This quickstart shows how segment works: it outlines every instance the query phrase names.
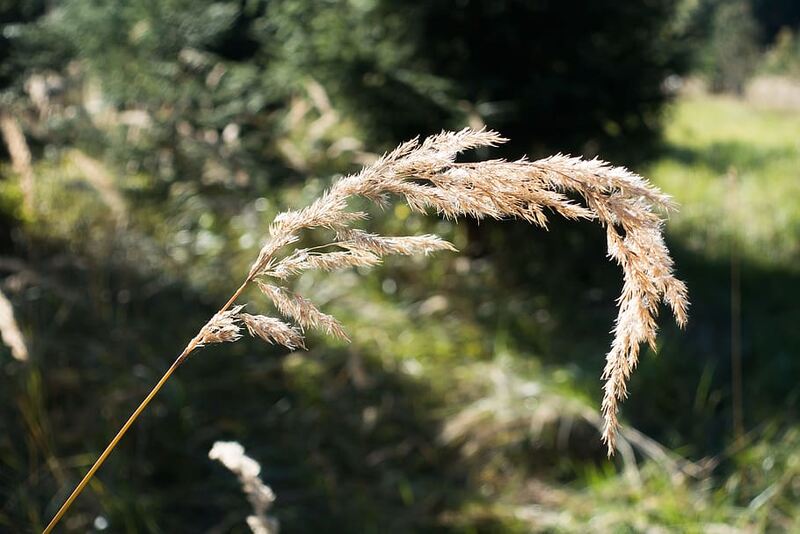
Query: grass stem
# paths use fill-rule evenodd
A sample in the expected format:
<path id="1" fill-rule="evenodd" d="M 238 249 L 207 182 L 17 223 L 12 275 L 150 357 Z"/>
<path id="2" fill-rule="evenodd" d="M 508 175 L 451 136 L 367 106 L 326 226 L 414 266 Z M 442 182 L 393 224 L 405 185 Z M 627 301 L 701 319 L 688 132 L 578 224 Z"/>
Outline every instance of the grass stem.
<path id="1" fill-rule="evenodd" d="M 139 405 L 120 429 L 72 492 L 63 504 L 44 530 L 42 534 L 50 534 L 58 523 L 87 485 L 136 420 L 176 370 L 199 345 L 199 336 L 195 336 L 189 343 Z M 249 276 L 237 289 L 218 313 L 228 310 L 245 289 L 253 276 Z"/>
<path id="2" fill-rule="evenodd" d="M 55 527 L 63 516 L 93 477 L 98 469 L 101 467 L 110 454 L 135 421 L 179 366 L 182 361 L 188 353 L 186 350 L 177 358 L 128 419 L 111 441 L 67 499 L 44 530 L 42 534 L 49 534 Z"/>

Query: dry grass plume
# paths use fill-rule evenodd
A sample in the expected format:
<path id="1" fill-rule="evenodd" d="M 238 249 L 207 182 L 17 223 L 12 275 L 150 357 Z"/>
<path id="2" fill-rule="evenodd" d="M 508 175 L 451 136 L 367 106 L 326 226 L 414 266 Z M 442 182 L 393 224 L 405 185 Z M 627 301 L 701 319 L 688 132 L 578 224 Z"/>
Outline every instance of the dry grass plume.
<path id="1" fill-rule="evenodd" d="M 662 213 L 672 208 L 670 198 L 636 174 L 600 161 L 558 155 L 534 161 L 491 160 L 475 163 L 456 163 L 457 154 L 469 149 L 497 146 L 507 140 L 494 131 L 466 129 L 408 141 L 358 172 L 338 179 L 322 196 L 305 208 L 283 212 L 273 220 L 259 253 L 241 286 L 189 344 L 115 437 L 46 529 L 50 531 L 119 441 L 135 419 L 172 374 L 198 346 L 238 340 L 243 324 L 250 334 L 293 350 L 304 346 L 303 330 L 316 329 L 346 340 L 345 331 L 336 319 L 320 311 L 311 301 L 284 288 L 285 281 L 305 271 L 375 266 L 387 255 L 407 255 L 456 250 L 450 243 L 434 235 L 385 237 L 352 228 L 353 224 L 366 218 L 366 213 L 350 211 L 347 200 L 358 196 L 384 205 L 399 196 L 416 212 L 434 211 L 444 218 L 521 219 L 544 228 L 552 213 L 571 219 L 595 220 L 606 229 L 608 254 L 622 267 L 624 281 L 613 331 L 614 336 L 602 376 L 605 382 L 602 405 L 603 435 L 610 456 L 616 447 L 619 403 L 627 396 L 627 383 L 638 362 L 641 343 L 655 347 L 659 303 L 667 303 L 680 326 L 686 323 L 688 302 L 686 286 L 673 275 L 673 262 L 662 237 Z M 297 326 L 278 318 L 242 313 L 243 306 L 234 304 L 251 282 L 256 282 L 281 316 Z M 334 232 L 336 238 L 324 247 L 286 249 L 298 241 L 302 232 L 323 227 Z"/>

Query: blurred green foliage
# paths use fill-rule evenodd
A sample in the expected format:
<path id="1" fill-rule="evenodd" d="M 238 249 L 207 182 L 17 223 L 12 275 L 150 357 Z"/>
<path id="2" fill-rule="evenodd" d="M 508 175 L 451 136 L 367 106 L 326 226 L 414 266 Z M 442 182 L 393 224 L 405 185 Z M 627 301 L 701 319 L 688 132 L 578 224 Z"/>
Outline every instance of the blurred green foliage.
<path id="1" fill-rule="evenodd" d="M 798 40 L 796 33 L 788 28 L 783 28 L 776 37 L 774 44 L 766 53 L 762 67 L 763 72 L 769 74 L 788 75 L 796 79 L 800 79 L 800 40 Z"/>
<path id="2" fill-rule="evenodd" d="M 773 41 L 783 28 L 787 28 L 797 30 L 800 26 L 800 4 L 792 0 L 751 0 L 753 13 L 759 24 L 762 30 L 762 42 L 768 43 Z"/>
<path id="3" fill-rule="evenodd" d="M 707 74 L 712 90 L 719 92 L 729 92 L 740 94 L 744 92 L 745 84 L 755 71 L 759 57 L 759 29 L 746 0 L 735 0 L 727 2 L 719 2 L 711 17 L 708 41 L 700 60 L 703 72 Z"/>
<path id="4" fill-rule="evenodd" d="M 684 32 L 692 41 L 691 70 L 705 79 L 711 91 L 743 94 L 755 74 L 766 73 L 787 76 L 797 79 L 797 53 L 791 36 L 800 29 L 800 4 L 792 0 L 685 0 L 681 9 Z"/>
<path id="5" fill-rule="evenodd" d="M 455 7 L 448 2 L 393 2 L 389 0 L 310 2 L 287 1 L 209 2 L 125 2 L 65 0 L 39 18 L 41 9 L 9 10 L 5 18 L 19 18 L 8 33 L 9 64 L 18 69 L 10 86 L 19 90 L 30 72 L 49 68 L 59 70 L 76 58 L 103 87 L 103 105 L 149 110 L 155 120 L 148 143 L 138 142 L 135 161 L 152 173 L 183 176 L 200 172 L 191 166 L 202 147 L 181 138 L 181 121 L 198 130 L 222 130 L 233 121 L 240 127 L 242 148 L 222 156 L 227 171 L 237 164 L 258 178 L 274 175 L 269 139 L 288 100 L 312 78 L 324 86 L 338 110 L 357 123 L 372 148 L 390 148 L 400 140 L 464 124 L 468 120 L 483 122 L 510 135 L 514 152 L 562 150 L 609 151 L 635 142 L 640 148 L 652 143 L 659 128 L 659 110 L 666 97 L 660 86 L 665 76 L 683 72 L 688 52 L 682 44 L 682 26 L 674 22 L 674 0 L 652 0 L 643 3 L 595 2 L 467 2 Z M 177 148 L 171 167 L 156 161 L 159 144 Z M 94 138 L 84 140 L 95 149 L 115 142 Z M 130 158 L 133 146 L 123 152 Z"/>

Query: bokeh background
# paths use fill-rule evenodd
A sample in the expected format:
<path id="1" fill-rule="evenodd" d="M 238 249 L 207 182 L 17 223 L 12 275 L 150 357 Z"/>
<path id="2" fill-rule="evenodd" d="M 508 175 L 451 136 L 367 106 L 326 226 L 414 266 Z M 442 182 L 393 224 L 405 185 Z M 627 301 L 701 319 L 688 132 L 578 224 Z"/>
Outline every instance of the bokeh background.
<path id="1" fill-rule="evenodd" d="M 466 157 L 539 157 L 558 152 L 595 156 L 632 167 L 676 198 L 682 208 L 665 225 L 668 242 L 693 301 L 689 327 L 681 333 L 664 314 L 657 355 L 647 349 L 622 412 L 626 428 L 622 453 L 607 461 L 598 431 L 601 373 L 622 276 L 605 257 L 604 232 L 590 223 L 553 222 L 547 232 L 519 223 L 444 222 L 398 206 L 374 213 L 369 228 L 388 234 L 438 232 L 455 243 L 462 253 L 390 260 L 374 271 L 302 276 L 297 287 L 343 321 L 353 340 L 349 345 L 312 335 L 309 351 L 293 353 L 249 341 L 205 349 L 180 368 L 63 521 L 63 532 L 244 532 L 248 505 L 234 477 L 206 456 L 214 440 L 238 440 L 263 467 L 264 478 L 279 497 L 272 512 L 286 532 L 800 532 L 800 47 L 800 4 L 795 0 L 491 0 L 237 0 L 0 0 L 0 288 L 9 302 L 2 316 L 4 334 L 19 325 L 25 347 L 0 347 L 0 532 L 40 531 L 113 434 L 193 334 L 240 283 L 275 213 L 311 202 L 336 175 L 352 171 L 407 138 L 466 126 L 495 128 L 513 140 L 503 148 Z"/>

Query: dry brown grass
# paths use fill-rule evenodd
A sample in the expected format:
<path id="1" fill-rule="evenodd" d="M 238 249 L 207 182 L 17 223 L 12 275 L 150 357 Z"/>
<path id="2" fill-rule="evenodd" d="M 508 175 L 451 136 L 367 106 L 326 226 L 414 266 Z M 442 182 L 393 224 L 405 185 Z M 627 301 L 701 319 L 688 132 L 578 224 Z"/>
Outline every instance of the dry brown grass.
<path id="1" fill-rule="evenodd" d="M 14 315 L 12 304 L 2 291 L 0 291 L 0 337 L 5 345 L 9 347 L 12 355 L 15 359 L 22 361 L 28 360 L 29 355 L 26 343 L 23 335 L 19 327 Z"/>
<path id="2" fill-rule="evenodd" d="M 606 229 L 609 256 L 622 267 L 624 280 L 613 339 L 604 370 L 603 437 L 610 455 L 615 451 L 619 404 L 627 395 L 627 383 L 638 362 L 640 346 L 644 341 L 655 347 L 657 315 L 661 301 L 669 305 L 679 325 L 685 324 L 688 304 L 686 286 L 673 276 L 673 263 L 662 236 L 662 212 L 673 208 L 669 198 L 640 176 L 601 161 L 559 155 L 539 160 L 492 160 L 475 163 L 456 163 L 456 155 L 469 149 L 495 146 L 507 141 L 494 131 L 465 129 L 406 142 L 357 173 L 338 179 L 322 196 L 304 209 L 284 211 L 273 220 L 262 248 L 240 287 L 192 340 L 115 437 L 44 532 L 49 532 L 154 395 L 193 351 L 202 345 L 239 340 L 243 322 L 250 334 L 291 349 L 304 346 L 303 330 L 312 328 L 346 339 L 342 326 L 308 300 L 275 284 L 306 271 L 375 266 L 385 255 L 408 255 L 455 250 L 450 243 L 432 235 L 388 237 L 367 233 L 352 227 L 368 215 L 348 209 L 348 199 L 359 196 L 383 205 L 400 196 L 415 212 L 433 211 L 448 219 L 462 217 L 524 220 L 544 228 L 552 212 L 570 219 L 595 220 Z M 298 325 L 293 326 L 278 318 L 242 313 L 242 306 L 234 304 L 251 282 L 256 282 L 281 315 Z M 298 241 L 302 232 L 319 228 L 329 229 L 335 238 L 324 247 L 285 249 Z"/>
<path id="3" fill-rule="evenodd" d="M 20 176 L 20 187 L 23 197 L 24 208 L 29 212 L 34 208 L 35 178 L 32 166 L 32 159 L 30 150 L 19 122 L 15 117 L 0 109 L 0 133 L 4 139 L 7 149 L 12 161 L 13 170 Z"/>

